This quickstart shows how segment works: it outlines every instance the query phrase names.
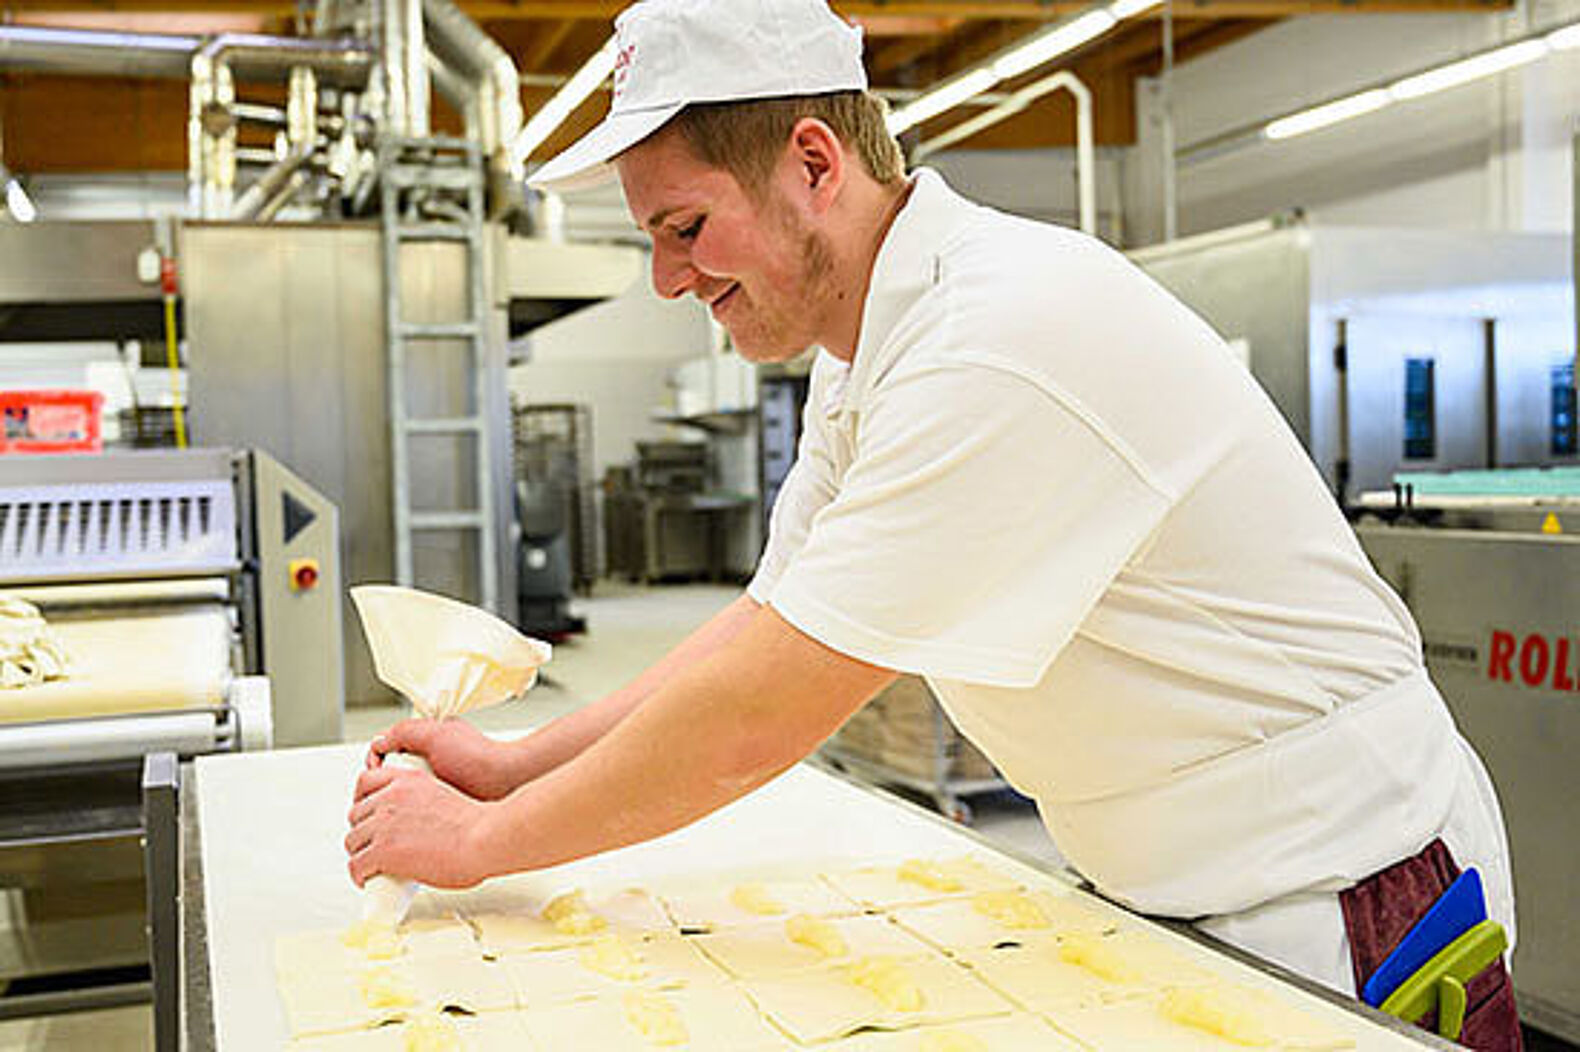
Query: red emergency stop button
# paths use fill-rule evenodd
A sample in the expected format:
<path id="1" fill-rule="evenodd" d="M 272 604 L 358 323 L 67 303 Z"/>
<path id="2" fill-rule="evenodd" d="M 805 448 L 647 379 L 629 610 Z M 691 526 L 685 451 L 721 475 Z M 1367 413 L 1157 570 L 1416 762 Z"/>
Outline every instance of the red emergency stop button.
<path id="1" fill-rule="evenodd" d="M 317 559 L 310 558 L 291 559 L 288 569 L 289 581 L 292 592 L 301 592 L 313 589 L 318 583 L 320 576 L 320 567 Z"/>

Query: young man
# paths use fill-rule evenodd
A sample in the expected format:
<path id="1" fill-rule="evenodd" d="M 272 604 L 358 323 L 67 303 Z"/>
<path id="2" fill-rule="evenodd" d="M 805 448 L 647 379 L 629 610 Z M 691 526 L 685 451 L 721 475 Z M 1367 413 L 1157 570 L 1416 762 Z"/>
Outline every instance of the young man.
<path id="1" fill-rule="evenodd" d="M 1513 932 L 1512 896 L 1501 820 L 1489 781 L 1427 677 L 1409 612 L 1372 570 L 1309 460 L 1264 393 L 1205 324 L 1099 241 L 972 205 L 927 170 L 907 179 L 881 104 L 866 92 L 858 35 L 817 0 L 647 0 L 621 15 L 614 103 L 606 121 L 535 177 L 558 188 L 616 169 L 635 220 L 653 236 L 653 281 L 661 295 L 702 300 L 750 361 L 783 361 L 818 346 L 799 457 L 775 507 L 770 541 L 749 591 L 628 687 L 514 744 L 494 744 L 461 723 L 401 723 L 376 742 L 351 812 L 350 871 L 358 883 L 380 871 L 456 887 L 509 871 L 545 867 L 667 833 L 758 787 L 808 754 L 900 671 L 927 677 L 956 723 L 1039 808 L 1062 852 L 1104 892 L 1146 913 L 1200 919 L 1203 929 L 1350 992 L 1463 865 L 1481 867 L 1492 914 Z M 1514 1012 L 1502 967 L 1482 980 L 1495 1013 L 1505 1034 Z M 378 767 L 391 749 L 425 754 L 437 777 Z"/>

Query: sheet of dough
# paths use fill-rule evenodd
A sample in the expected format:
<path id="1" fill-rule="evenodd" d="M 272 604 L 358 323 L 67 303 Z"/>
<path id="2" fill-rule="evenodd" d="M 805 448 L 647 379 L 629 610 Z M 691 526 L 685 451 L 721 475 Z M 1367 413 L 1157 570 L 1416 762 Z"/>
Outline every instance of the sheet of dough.
<path id="1" fill-rule="evenodd" d="M 1017 1014 L 1009 1016 L 914 1028 L 896 1032 L 864 1032 L 822 1047 L 839 1052 L 992 1052 L 1090 1052 L 1087 1047 L 1055 1029 L 1051 1024 L 1035 1015 Z"/>
<path id="2" fill-rule="evenodd" d="M 392 958 L 371 957 L 364 949 L 346 945 L 344 938 L 347 929 L 318 930 L 281 936 L 276 942 L 275 953 L 277 971 L 281 976 L 308 973 L 318 970 L 351 971 L 407 957 L 448 957 L 481 956 L 471 929 L 458 919 L 419 918 L 407 920 L 397 931 L 401 951 Z"/>
<path id="3" fill-rule="evenodd" d="M 780 1052 L 796 1047 L 766 1023 L 740 989 L 724 984 L 691 990 L 667 991 L 657 994 L 676 1009 L 691 1039 L 686 1044 L 663 1047 L 674 1052 Z M 657 1047 L 627 1021 L 622 994 L 521 1013 L 527 1028 L 545 1052 L 651 1052 Z"/>
<path id="4" fill-rule="evenodd" d="M 690 941 L 731 975 L 743 979 L 769 978 L 825 965 L 831 960 L 809 946 L 792 941 L 786 933 L 785 921 L 779 920 L 689 937 Z M 847 957 L 888 956 L 905 958 L 931 956 L 933 951 L 929 946 L 881 915 L 824 918 L 843 938 L 848 948 Z"/>
<path id="5" fill-rule="evenodd" d="M 639 888 L 585 888 L 584 899 L 590 911 L 605 920 L 607 926 L 598 932 L 580 935 L 563 932 L 540 916 L 545 906 L 560 894 L 578 889 L 509 877 L 467 892 L 445 894 L 443 906 L 456 912 L 475 928 L 484 953 L 490 956 L 561 948 L 585 943 L 605 931 L 631 938 L 674 930 L 665 911 L 646 890 Z"/>
<path id="6" fill-rule="evenodd" d="M 1199 1029 L 1177 1023 L 1160 1013 L 1161 997 L 1152 997 L 1118 1004 L 1066 1006 L 1045 1014 L 1052 1023 L 1097 1050 L 1156 1050 L 1160 1052 L 1244 1052 L 1257 1047 L 1284 1052 L 1313 1052 L 1354 1048 L 1354 1041 L 1326 1027 L 1320 1021 L 1265 993 L 1265 1026 L 1275 1039 L 1270 1045 L 1254 1046 L 1234 1042 Z"/>
<path id="7" fill-rule="evenodd" d="M 1122 931 L 1101 941 L 1136 978 L 1116 980 L 1060 957 L 1061 943 L 1054 939 L 1028 941 L 1018 946 L 964 953 L 960 959 L 989 984 L 1023 1008 L 1035 1012 L 1049 1012 L 1062 1006 L 1101 1004 L 1155 995 L 1170 986 L 1207 984 L 1217 980 L 1214 973 L 1155 938 L 1137 931 Z"/>
<path id="8" fill-rule="evenodd" d="M 859 912 L 859 907 L 850 899 L 840 894 L 814 875 L 803 878 L 724 882 L 676 888 L 660 892 L 660 897 L 675 925 L 687 932 L 706 932 L 748 925 L 758 925 L 775 918 L 781 919 L 798 914 L 821 916 L 849 915 Z M 767 913 L 743 908 L 731 899 L 738 889 L 754 887 L 782 909 L 779 913 Z"/>
<path id="9" fill-rule="evenodd" d="M 491 1012 L 476 1016 L 449 1016 L 460 1039 L 463 1052 L 545 1052 L 530 1036 L 517 1012 Z M 363 1031 L 320 1035 L 292 1040 L 288 1052 L 407 1052 L 407 1024 L 398 1023 Z"/>
<path id="10" fill-rule="evenodd" d="M 0 724 L 215 707 L 223 704 L 225 688 L 231 677 L 229 616 L 225 607 L 214 605 L 131 614 L 101 619 L 51 618 L 51 624 L 70 658 L 68 678 L 0 693 Z"/>
<path id="11" fill-rule="evenodd" d="M 1038 889 L 1022 893 L 1049 921 L 1045 927 L 1017 927 L 1005 925 L 977 907 L 974 896 L 950 899 L 918 906 L 895 908 L 890 914 L 897 923 L 946 951 L 986 950 L 1007 942 L 1041 941 L 1070 933 L 1101 935 L 1115 931 L 1123 924 L 1122 914 L 1073 893 L 1061 893 Z"/>
<path id="12" fill-rule="evenodd" d="M 361 1029 L 405 1018 L 425 1009 L 451 1008 L 476 1013 L 517 1008 L 514 992 L 502 968 L 477 956 L 404 957 L 346 971 L 322 966 L 279 974 L 279 988 L 292 1037 Z M 414 996 L 416 1004 L 373 1008 L 364 1001 L 361 981 L 369 971 L 387 970 Z"/>
<path id="13" fill-rule="evenodd" d="M 919 1011 L 895 1011 L 869 991 L 847 980 L 837 967 L 826 967 L 771 979 L 749 981 L 743 984 L 757 1004 L 782 1029 L 803 1044 L 822 1042 L 846 1035 L 864 1027 L 896 1029 L 931 1023 L 946 1023 L 1009 1013 L 1014 1007 L 1002 996 L 960 966 L 944 958 L 936 956 L 902 961 L 906 973 L 922 994 L 923 1002 Z"/>
<path id="14" fill-rule="evenodd" d="M 936 866 L 945 874 L 960 884 L 958 891 L 940 890 L 900 877 L 900 869 L 904 861 L 825 873 L 824 877 L 836 890 L 867 907 L 880 909 L 931 902 L 982 891 L 1015 889 L 1020 886 L 1017 880 L 971 856 L 959 856 L 953 858 L 920 860 Z"/>
<path id="15" fill-rule="evenodd" d="M 554 950 L 505 955 L 499 959 L 522 1007 L 531 1009 L 563 1002 L 619 993 L 632 988 L 650 989 L 718 985 L 725 981 L 724 975 L 685 939 L 675 934 L 661 933 L 639 942 L 633 939 L 623 940 L 638 956 L 647 974 L 641 979 L 625 981 L 584 966 L 582 956 L 593 944 Z"/>

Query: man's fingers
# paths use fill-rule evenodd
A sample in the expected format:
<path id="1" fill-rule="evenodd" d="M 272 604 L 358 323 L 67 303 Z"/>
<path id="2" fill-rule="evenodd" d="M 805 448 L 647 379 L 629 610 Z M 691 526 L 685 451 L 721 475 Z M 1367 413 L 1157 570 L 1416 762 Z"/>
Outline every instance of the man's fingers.
<path id="1" fill-rule="evenodd" d="M 370 824 L 364 822 L 353 826 L 344 839 L 344 845 L 348 854 L 354 856 L 371 845 L 373 838 L 373 831 Z"/>
<path id="2" fill-rule="evenodd" d="M 414 772 L 405 772 L 392 768 L 379 766 L 366 769 L 358 776 L 354 792 L 354 800 L 359 801 L 378 792 L 401 775 Z"/>

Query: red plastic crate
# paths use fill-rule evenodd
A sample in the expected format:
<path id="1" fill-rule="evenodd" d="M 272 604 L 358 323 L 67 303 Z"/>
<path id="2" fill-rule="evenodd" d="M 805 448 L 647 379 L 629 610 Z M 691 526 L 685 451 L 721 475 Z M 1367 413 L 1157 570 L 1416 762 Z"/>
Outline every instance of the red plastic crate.
<path id="1" fill-rule="evenodd" d="M 103 449 L 100 426 L 103 394 L 93 391 L 69 390 L 23 390 L 19 391 L 0 391 L 0 417 L 3 421 L 3 431 L 0 435 L 0 453 L 37 453 L 98 452 Z"/>

